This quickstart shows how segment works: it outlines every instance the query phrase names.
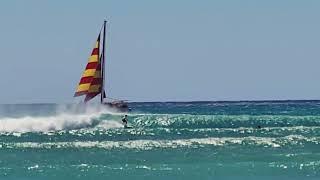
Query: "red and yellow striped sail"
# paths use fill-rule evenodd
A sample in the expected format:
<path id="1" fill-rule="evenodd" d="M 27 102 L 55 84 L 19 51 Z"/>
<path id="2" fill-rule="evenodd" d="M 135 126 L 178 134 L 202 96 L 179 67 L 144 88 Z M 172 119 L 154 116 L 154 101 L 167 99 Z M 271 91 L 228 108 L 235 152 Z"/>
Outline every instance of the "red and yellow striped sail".
<path id="1" fill-rule="evenodd" d="M 100 35 L 99 35 L 94 48 L 88 61 L 88 63 L 82 76 L 81 79 L 74 96 L 76 97 L 77 96 L 86 95 L 85 99 L 85 103 L 86 102 L 93 98 L 101 92 L 102 81 L 101 72 L 101 62 L 99 57 L 100 41 Z"/>

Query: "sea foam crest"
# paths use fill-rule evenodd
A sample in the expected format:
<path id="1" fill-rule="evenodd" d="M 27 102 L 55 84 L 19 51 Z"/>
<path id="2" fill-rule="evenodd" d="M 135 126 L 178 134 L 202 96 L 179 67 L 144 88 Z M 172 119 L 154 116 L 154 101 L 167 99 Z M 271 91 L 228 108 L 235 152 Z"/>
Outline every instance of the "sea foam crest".
<path id="1" fill-rule="evenodd" d="M 42 149 L 79 148 L 88 148 L 111 149 L 131 149 L 150 150 L 156 148 L 197 148 L 205 146 L 238 146 L 236 145 L 251 147 L 261 147 L 276 148 L 298 146 L 302 146 L 307 143 L 317 145 L 320 137 L 310 137 L 298 136 L 294 135 L 292 136 L 287 136 L 279 138 L 261 137 L 243 137 L 239 138 L 235 137 L 228 137 L 216 138 L 212 137 L 208 138 L 175 139 L 176 140 L 140 140 L 118 141 L 84 141 L 62 142 L 34 142 L 0 143 L 0 149 L 13 148 L 38 148 Z"/>
<path id="2" fill-rule="evenodd" d="M 4 117 L 0 118 L 0 132 L 44 132 L 62 130 L 76 129 L 93 126 L 100 123 L 99 118 L 102 114 L 107 113 L 112 113 L 107 108 L 87 107 L 81 114 L 77 113 L 73 110 L 67 110 L 62 107 L 56 115 L 39 117 L 29 116 L 15 118 L 9 117 Z M 122 125 L 118 122 L 113 121 L 105 123 L 100 124 L 105 128 L 112 127 L 119 127 Z"/>

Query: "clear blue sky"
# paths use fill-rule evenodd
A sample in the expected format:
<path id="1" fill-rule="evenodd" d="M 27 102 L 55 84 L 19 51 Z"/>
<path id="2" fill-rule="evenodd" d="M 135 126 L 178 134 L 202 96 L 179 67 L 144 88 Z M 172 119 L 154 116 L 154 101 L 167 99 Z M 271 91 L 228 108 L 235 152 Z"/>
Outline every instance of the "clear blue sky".
<path id="1" fill-rule="evenodd" d="M 320 99 L 320 1 L 312 0 L 269 0 L 265 1 L 247 0 L 223 0 L 219 1 L 207 0 L 198 1 L 182 0 L 163 0 L 159 1 L 151 0 L 124 1 L 114 0 L 89 1 L 41 0 L 8 0 L 0 2 L 0 57 L 1 65 L 0 78 L 1 90 L 0 97 L 1 103 L 9 103 L 70 102 L 74 101 L 73 95 L 104 18 L 108 18 L 106 65 L 107 63 L 107 92 L 109 96 L 136 101 L 145 101 L 232 100 L 293 99 Z"/>

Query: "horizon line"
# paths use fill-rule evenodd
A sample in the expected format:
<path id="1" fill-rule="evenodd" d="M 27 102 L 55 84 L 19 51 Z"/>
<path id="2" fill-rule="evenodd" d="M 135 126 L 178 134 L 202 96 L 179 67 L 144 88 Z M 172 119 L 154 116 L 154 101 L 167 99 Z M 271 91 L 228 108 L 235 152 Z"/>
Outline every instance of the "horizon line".
<path id="1" fill-rule="evenodd" d="M 269 102 L 273 103 L 296 102 L 320 102 L 320 99 L 291 99 L 283 100 L 279 99 L 277 100 L 202 100 L 182 101 L 125 101 L 129 103 L 129 104 L 140 103 L 239 103 L 243 102 L 254 103 Z M 38 102 L 34 103 L 8 103 L 0 104 L 1 105 L 32 105 L 30 104 L 39 105 L 58 104 L 85 104 L 84 102 L 78 103 L 67 102 L 65 103 L 57 103 L 53 102 L 43 103 Z M 98 104 L 96 103 L 90 103 L 93 104 Z"/>

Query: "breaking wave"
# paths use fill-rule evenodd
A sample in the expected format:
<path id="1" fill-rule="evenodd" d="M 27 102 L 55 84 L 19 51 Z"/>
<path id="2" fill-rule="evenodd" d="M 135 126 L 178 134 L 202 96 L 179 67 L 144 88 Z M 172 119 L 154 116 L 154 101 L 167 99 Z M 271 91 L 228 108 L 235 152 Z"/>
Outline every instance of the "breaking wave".
<path id="1" fill-rule="evenodd" d="M 96 116 L 94 115 L 75 115 L 63 114 L 58 116 L 50 117 L 33 117 L 13 118 L 9 118 L 1 119 L 0 122 L 0 131 L 5 132 L 24 132 L 45 131 L 53 131 L 67 129 L 74 129 L 86 127 L 93 125 L 96 121 Z"/>
<path id="2" fill-rule="evenodd" d="M 246 128 L 248 129 L 253 128 L 255 129 L 259 126 L 263 128 L 280 128 L 309 127 L 320 127 L 320 116 L 298 116 L 276 115 L 263 115 L 259 116 L 251 115 L 199 115 L 177 114 L 129 114 L 129 121 L 133 127 L 144 129 L 159 129 L 163 128 L 176 129 L 202 129 L 229 128 L 233 129 Z M 51 131 L 68 130 L 86 128 L 99 128 L 103 129 L 118 128 L 122 127 L 120 120 L 121 120 L 121 114 L 111 112 L 105 109 L 91 109 L 81 113 L 68 112 L 68 111 L 57 113 L 56 115 L 44 116 L 5 117 L 0 118 L 0 132 L 44 132 Z"/>
<path id="3" fill-rule="evenodd" d="M 57 108 L 57 112 L 53 115 L 45 116 L 31 116 L 29 115 L 21 117 L 4 117 L 0 118 L 0 132 L 44 132 L 51 131 L 68 130 L 75 129 L 86 128 L 98 125 L 105 128 L 116 128 L 121 127 L 121 123 L 116 121 L 101 122 L 99 117 L 106 113 L 110 114 L 115 113 L 106 108 L 94 107 L 85 107 L 87 108 L 79 107 L 67 108 L 64 106 L 60 106 L 62 107 Z"/>
<path id="4" fill-rule="evenodd" d="M 180 128 L 189 128 L 193 129 L 204 128 L 231 128 L 250 127 L 255 128 L 260 125 L 262 127 L 279 127 L 312 126 L 320 126 L 320 116 L 301 116 L 279 115 L 220 115 L 201 115 L 179 114 L 148 114 L 144 115 L 133 115 L 134 121 L 135 119 L 135 124 L 139 127 L 157 128 L 157 127 Z"/>
<path id="5" fill-rule="evenodd" d="M 176 139 L 174 140 L 143 140 L 117 141 L 83 141 L 61 142 L 18 142 L 14 143 L 10 142 L 0 144 L 0 149 L 15 148 L 33 148 L 50 149 L 73 148 L 87 148 L 110 149 L 135 149 L 148 150 L 158 148 L 195 148 L 209 146 L 213 146 L 217 147 L 222 146 L 247 146 L 251 148 L 254 147 L 267 147 L 272 148 L 291 147 L 304 147 L 308 145 L 318 146 L 320 137 L 306 137 L 302 136 L 290 135 L 291 136 L 280 137 L 282 138 L 258 137 L 232 137 L 212 138 L 214 137 L 206 138 Z"/>

